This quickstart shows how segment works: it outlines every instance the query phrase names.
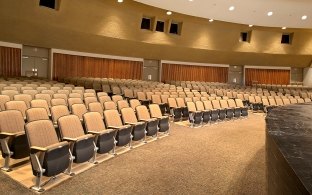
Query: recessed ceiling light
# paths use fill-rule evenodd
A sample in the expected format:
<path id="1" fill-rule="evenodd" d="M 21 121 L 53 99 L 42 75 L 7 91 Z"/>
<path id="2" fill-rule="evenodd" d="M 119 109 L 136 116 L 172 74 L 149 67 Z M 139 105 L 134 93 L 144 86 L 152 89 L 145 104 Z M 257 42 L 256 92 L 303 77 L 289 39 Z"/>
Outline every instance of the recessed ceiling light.
<path id="1" fill-rule="evenodd" d="M 272 16 L 273 14 L 273 12 L 271 11 L 267 13 L 268 16 Z"/>
<path id="2" fill-rule="evenodd" d="M 254 26 L 250 24 L 249 27 L 253 27 Z"/>
<path id="3" fill-rule="evenodd" d="M 209 19 L 209 22 L 213 22 L 214 20 L 213 19 Z"/>
<path id="4" fill-rule="evenodd" d="M 172 15 L 172 12 L 171 11 L 167 11 L 166 14 L 168 15 Z"/>
<path id="5" fill-rule="evenodd" d="M 122 3 L 124 1 L 122 0 L 118 0 L 118 3 Z"/>
<path id="6" fill-rule="evenodd" d="M 301 18 L 302 20 L 306 20 L 307 19 L 307 15 L 303 15 Z"/>
<path id="7" fill-rule="evenodd" d="M 283 30 L 287 29 L 285 28 L 287 27 L 282 27 Z"/>
<path id="8" fill-rule="evenodd" d="M 232 11 L 236 8 L 234 6 L 230 6 L 229 9 L 229 11 Z"/>
<path id="9" fill-rule="evenodd" d="M 191 2 L 193 2 L 193 0 L 188 0 Z"/>

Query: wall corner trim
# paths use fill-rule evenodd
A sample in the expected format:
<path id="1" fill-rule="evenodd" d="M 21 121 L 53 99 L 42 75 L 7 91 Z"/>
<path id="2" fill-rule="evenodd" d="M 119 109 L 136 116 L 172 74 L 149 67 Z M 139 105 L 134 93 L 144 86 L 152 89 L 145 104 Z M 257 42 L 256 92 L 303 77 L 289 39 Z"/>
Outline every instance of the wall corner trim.
<path id="1" fill-rule="evenodd" d="M 22 49 L 23 45 L 21 44 L 19 44 L 7 42 L 0 41 L 0 46 L 6 47 L 17 48 Z"/>

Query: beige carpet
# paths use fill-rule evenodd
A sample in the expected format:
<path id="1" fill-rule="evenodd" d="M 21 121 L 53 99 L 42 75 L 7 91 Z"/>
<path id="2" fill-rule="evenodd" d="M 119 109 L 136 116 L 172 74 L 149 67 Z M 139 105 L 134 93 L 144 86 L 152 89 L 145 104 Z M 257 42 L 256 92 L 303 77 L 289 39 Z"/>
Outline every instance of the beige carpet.
<path id="1" fill-rule="evenodd" d="M 265 127 L 264 116 L 261 114 L 251 114 L 248 119 L 231 121 L 194 129 L 174 124 L 171 125 L 171 136 L 156 141 L 134 149 L 133 150 L 102 163 L 72 178 L 44 193 L 45 194 L 164 194 L 266 194 L 265 165 L 265 155 L 264 151 L 265 133 Z M 14 194 L 30 193 L 28 190 L 15 182 L 2 173 L 0 173 L 0 185 L 1 193 Z"/>

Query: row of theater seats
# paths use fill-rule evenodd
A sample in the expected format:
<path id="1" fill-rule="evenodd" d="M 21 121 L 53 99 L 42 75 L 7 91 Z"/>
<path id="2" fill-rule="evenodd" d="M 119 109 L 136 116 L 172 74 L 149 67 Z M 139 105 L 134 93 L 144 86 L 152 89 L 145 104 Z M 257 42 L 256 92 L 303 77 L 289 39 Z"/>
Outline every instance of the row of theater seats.
<path id="1" fill-rule="evenodd" d="M 175 121 L 179 121 L 182 120 L 189 119 L 193 126 L 203 124 L 201 123 L 215 122 L 219 120 L 231 119 L 235 118 L 244 117 L 248 117 L 248 108 L 244 106 L 242 101 L 239 99 L 215 100 L 209 101 L 211 100 L 206 100 L 200 101 L 202 100 L 191 101 L 191 98 L 188 102 L 187 100 L 182 98 L 168 98 L 168 103 L 170 111 L 173 116 Z"/>
<path id="2" fill-rule="evenodd" d="M 17 159 L 26 157 L 30 154 L 31 161 L 33 172 L 37 179 L 33 189 L 37 191 L 43 191 L 41 180 L 42 176 L 55 176 L 64 171 L 71 175 L 71 169 L 72 163 L 80 163 L 88 161 L 92 163 L 96 163 L 96 153 L 106 153 L 110 152 L 115 155 L 115 147 L 128 145 L 131 147 L 133 141 L 146 141 L 146 136 L 158 137 L 158 132 L 169 133 L 169 117 L 162 115 L 160 108 L 157 104 L 151 104 L 147 107 L 142 105 L 136 98 L 128 101 L 121 96 L 108 97 L 106 93 L 100 92 L 96 94 L 95 90 L 79 89 L 77 87 L 64 85 L 61 89 L 54 90 L 48 89 L 52 93 L 43 93 L 46 91 L 41 91 L 31 95 L 26 93 L 19 94 L 20 90 L 6 89 L 0 92 L 8 90 L 17 91 L 18 93 L 12 95 L 4 94 L 0 96 L 1 107 L 0 118 L 0 128 L 1 152 L 5 160 L 2 170 L 6 171 L 10 171 L 10 158 L 16 158 Z"/>

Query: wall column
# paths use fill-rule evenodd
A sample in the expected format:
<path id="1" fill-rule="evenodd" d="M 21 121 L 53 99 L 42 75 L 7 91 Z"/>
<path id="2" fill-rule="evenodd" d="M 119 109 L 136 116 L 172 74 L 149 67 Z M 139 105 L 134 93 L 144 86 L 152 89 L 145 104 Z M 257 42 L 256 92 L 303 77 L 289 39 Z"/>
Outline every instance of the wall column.
<path id="1" fill-rule="evenodd" d="M 304 68 L 303 77 L 303 85 L 306 86 L 312 87 L 312 67 L 306 67 L 308 68 Z"/>

